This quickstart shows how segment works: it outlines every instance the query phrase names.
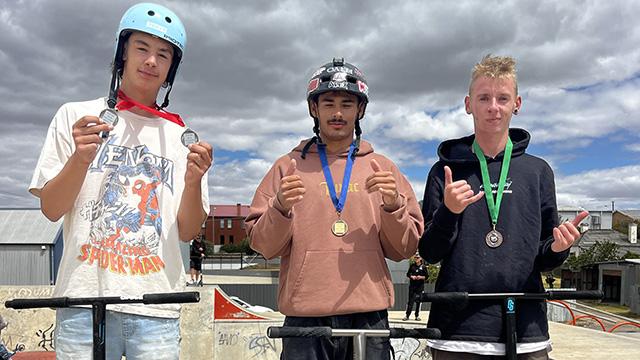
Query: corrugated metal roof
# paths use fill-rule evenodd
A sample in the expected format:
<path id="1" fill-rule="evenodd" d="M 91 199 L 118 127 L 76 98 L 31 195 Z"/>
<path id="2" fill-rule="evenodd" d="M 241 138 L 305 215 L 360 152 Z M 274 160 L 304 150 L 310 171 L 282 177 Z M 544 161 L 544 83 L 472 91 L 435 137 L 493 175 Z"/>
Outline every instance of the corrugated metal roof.
<path id="1" fill-rule="evenodd" d="M 62 225 L 62 219 L 54 223 L 48 220 L 42 213 L 40 209 L 4 209 L 0 208 L 0 244 L 53 244 L 58 233 Z"/>
<path id="2" fill-rule="evenodd" d="M 619 210 L 617 211 L 628 216 L 632 218 L 637 220 L 640 219 L 640 210 Z"/>
<path id="3" fill-rule="evenodd" d="M 630 243 L 626 234 L 613 230 L 590 230 L 583 234 L 583 235 L 573 246 L 577 246 L 584 249 L 589 248 L 594 245 L 597 241 L 601 243 L 604 242 L 611 242 L 617 244 L 620 248 L 620 254 L 623 255 L 627 251 L 631 251 L 635 253 L 640 253 L 640 242 L 634 244 Z"/>

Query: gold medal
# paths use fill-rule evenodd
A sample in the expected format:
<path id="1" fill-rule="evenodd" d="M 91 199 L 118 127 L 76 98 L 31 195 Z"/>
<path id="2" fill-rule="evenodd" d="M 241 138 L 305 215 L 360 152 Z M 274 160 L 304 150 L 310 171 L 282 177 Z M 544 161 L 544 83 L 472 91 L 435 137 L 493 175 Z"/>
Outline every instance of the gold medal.
<path id="1" fill-rule="evenodd" d="M 348 227 L 347 223 L 343 220 L 341 219 L 337 219 L 332 225 L 332 229 L 331 227 L 332 232 L 335 236 L 340 237 L 344 236 L 348 231 Z"/>

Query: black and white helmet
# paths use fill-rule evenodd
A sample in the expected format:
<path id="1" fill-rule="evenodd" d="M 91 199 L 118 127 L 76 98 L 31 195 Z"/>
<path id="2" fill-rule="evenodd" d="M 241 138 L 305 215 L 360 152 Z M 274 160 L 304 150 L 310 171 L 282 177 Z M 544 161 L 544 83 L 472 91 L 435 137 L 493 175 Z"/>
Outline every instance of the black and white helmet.
<path id="1" fill-rule="evenodd" d="M 358 152 L 362 132 L 360 126 L 359 120 L 363 118 L 369 101 L 369 91 L 367 82 L 362 71 L 355 66 L 344 61 L 344 58 L 334 58 L 333 61 L 322 66 L 313 73 L 307 87 L 307 98 L 309 113 L 314 120 L 314 126 L 313 130 L 316 135 L 304 147 L 302 153 L 303 160 L 311 145 L 315 143 L 322 143 L 319 131 L 319 120 L 314 115 L 311 110 L 312 102 L 317 102 L 319 96 L 323 93 L 334 91 L 345 91 L 358 97 L 360 101 L 360 109 L 355 123 L 356 147 L 353 156 Z"/>
<path id="2" fill-rule="evenodd" d="M 356 95 L 364 105 L 365 108 L 369 100 L 369 94 L 367 82 L 362 72 L 355 66 L 349 63 L 345 62 L 343 58 L 334 58 L 332 62 L 325 64 L 314 72 L 308 84 L 307 93 L 307 100 L 309 104 L 309 109 L 312 117 L 310 105 L 311 101 L 316 101 L 318 96 L 323 93 L 333 91 L 344 91 Z M 364 116 L 364 111 L 360 114 L 359 119 Z"/>

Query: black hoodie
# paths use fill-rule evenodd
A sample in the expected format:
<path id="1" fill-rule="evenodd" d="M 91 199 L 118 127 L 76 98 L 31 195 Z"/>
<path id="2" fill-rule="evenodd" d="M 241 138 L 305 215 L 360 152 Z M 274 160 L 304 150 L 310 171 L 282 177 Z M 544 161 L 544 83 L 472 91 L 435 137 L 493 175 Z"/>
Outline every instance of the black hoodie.
<path id="1" fill-rule="evenodd" d="M 425 221 L 425 231 L 419 243 L 419 254 L 429 263 L 442 262 L 435 288 L 435 292 L 462 291 L 473 293 L 521 292 L 544 292 L 540 273 L 561 265 L 568 255 L 568 250 L 558 254 L 551 250 L 553 228 L 558 226 L 558 219 L 553 172 L 544 160 L 524 153 L 530 138 L 529 133 L 521 129 L 510 129 L 510 137 L 513 143 L 512 159 L 505 186 L 496 229 L 505 237 L 502 245 L 492 249 L 485 244 L 485 236 L 492 228 L 485 196 L 458 215 L 448 210 L 443 203 L 444 165 L 451 167 L 454 181 L 465 179 L 476 193 L 483 189 L 479 162 L 472 150 L 474 135 L 443 142 L 438 148 L 439 160 L 432 168 L 427 179 L 422 211 Z M 432 304 L 428 326 L 440 329 L 444 339 L 489 342 L 505 342 L 503 331 L 502 308 L 500 301 L 472 301 L 462 308 L 446 304 Z M 541 301 L 519 301 L 517 305 L 517 342 L 538 342 L 549 339 L 545 303 Z M 504 153 L 499 153 L 495 159 L 487 158 L 492 187 L 497 188 Z"/>

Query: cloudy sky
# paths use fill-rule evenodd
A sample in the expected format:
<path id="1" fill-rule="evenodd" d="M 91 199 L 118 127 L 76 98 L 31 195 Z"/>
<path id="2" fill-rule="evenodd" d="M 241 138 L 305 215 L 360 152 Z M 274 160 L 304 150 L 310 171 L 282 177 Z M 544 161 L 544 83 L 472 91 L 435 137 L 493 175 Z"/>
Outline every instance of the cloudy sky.
<path id="1" fill-rule="evenodd" d="M 371 100 L 363 126 L 364 137 L 378 150 L 395 161 L 411 181 L 419 198 L 423 195 L 426 174 L 437 158 L 436 146 L 445 139 L 471 134 L 473 120 L 464 112 L 463 103 L 472 66 L 487 53 L 514 56 L 518 62 L 519 89 L 523 98 L 522 113 L 513 119 L 512 126 L 526 128 L 533 134 L 529 152 L 547 159 L 555 171 L 559 204 L 609 210 L 613 200 L 617 209 L 640 208 L 640 26 L 637 20 L 640 2 L 630 1 L 354 1 L 157 1 L 174 10 L 185 23 L 189 43 L 176 81 L 169 110 L 180 113 L 190 126 L 215 147 L 215 166 L 209 176 L 211 202 L 218 204 L 250 203 L 257 184 L 275 160 L 313 132 L 305 101 L 306 82 L 313 71 L 334 56 L 342 56 L 362 69 L 369 81 Z M 62 103 L 96 98 L 107 94 L 116 31 L 121 15 L 134 1 L 39 0 L 27 1 L 4 0 L 0 5 L 0 207 L 34 207 L 39 202 L 26 191 L 51 118 Z"/>

